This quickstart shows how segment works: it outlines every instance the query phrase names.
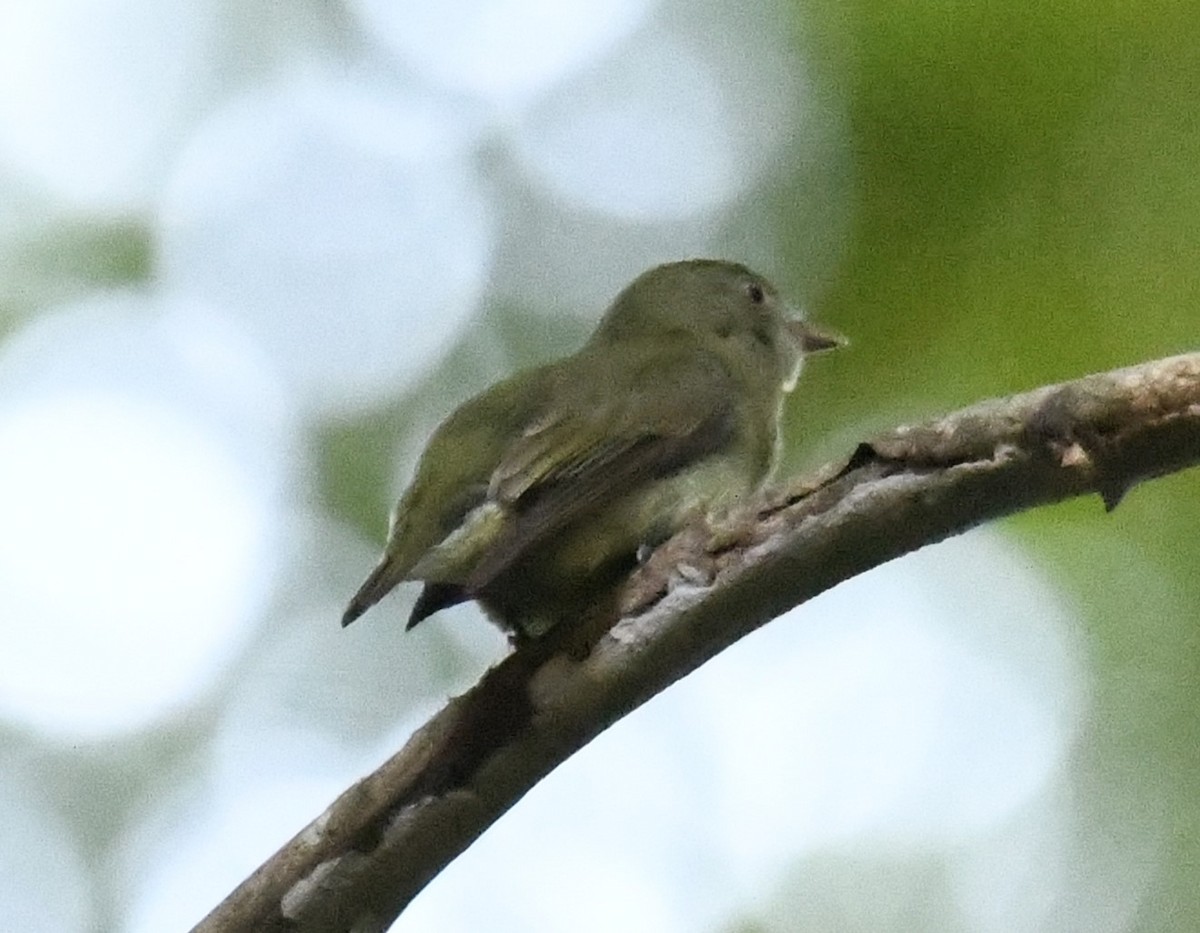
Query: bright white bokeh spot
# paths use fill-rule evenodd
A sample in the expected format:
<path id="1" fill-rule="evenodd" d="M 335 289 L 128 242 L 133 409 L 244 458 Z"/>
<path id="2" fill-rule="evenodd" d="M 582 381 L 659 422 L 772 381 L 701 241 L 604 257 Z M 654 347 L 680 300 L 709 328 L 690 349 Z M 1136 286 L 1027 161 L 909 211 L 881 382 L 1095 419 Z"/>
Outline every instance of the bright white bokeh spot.
<path id="1" fill-rule="evenodd" d="M 426 78 L 501 105 L 518 105 L 556 81 L 600 59 L 611 48 L 635 29 L 658 4 L 653 0 L 614 0 L 608 3 L 591 3 L 586 0 L 463 0 L 441 3 L 393 2 L 387 0 L 352 0 L 349 7 L 358 13 L 366 29 Z"/>
<path id="2" fill-rule="evenodd" d="M 177 415 L 135 399 L 65 396 L 16 407 L 0 416 L 0 510 L 6 517 L 5 535 L 0 540 L 0 584 L 11 629 L 0 662 L 0 711 L 39 728 L 104 733 L 123 720 L 140 721 L 193 676 L 198 654 L 213 650 L 213 622 L 238 622 L 237 591 L 227 584 L 252 564 L 262 518 L 236 464 L 218 445 Z"/>
<path id="3" fill-rule="evenodd" d="M 0 912 L 4 929 L 24 933 L 85 933 L 99 928 L 92 906 L 91 880 L 76 842 L 75 833 L 65 822 L 43 787 L 17 772 L 11 761 L 6 761 L 4 779 L 0 784 L 0 882 Z"/>
<path id="4" fill-rule="evenodd" d="M 576 933 L 607 933 L 616 929 L 630 933 L 687 933 L 700 928 L 687 923 L 674 898 L 675 885 L 660 886 L 665 879 L 648 870 L 647 860 L 636 851 L 643 839 L 627 837 L 621 846 L 582 844 L 580 839 L 553 832 L 548 833 L 542 846 L 535 848 L 525 839 L 517 857 L 500 855 L 512 838 L 498 829 L 474 845 L 486 848 L 490 854 L 468 862 L 485 866 L 487 873 L 469 878 L 457 871 L 456 884 L 471 887 L 472 896 L 463 896 L 461 886 L 442 896 L 422 894 L 404 916 L 414 929 L 452 931 L 490 930 L 494 933 L 520 933 L 562 930 L 563 917 L 570 917 L 569 929 Z M 506 871 L 536 881 L 536 887 L 506 879 Z"/>
<path id="5" fill-rule="evenodd" d="M 5 515 L 5 534 L 0 537 L 0 602 L 4 613 L 5 651 L 0 653 L 0 716 L 58 736 L 92 738 L 135 729 L 177 708 L 210 684 L 231 657 L 269 593 L 287 427 L 268 373 L 255 371 L 256 359 L 240 343 L 224 339 L 217 321 L 202 335 L 189 312 L 172 315 L 136 297 L 102 299 L 48 317 L 17 336 L 0 357 L 0 514 Z"/>
<path id="6" fill-rule="evenodd" d="M 206 88 L 215 21 L 215 10 L 207 0 L 168 4 L 147 0 L 43 0 L 0 4 L 0 158 L 68 200 L 90 208 L 126 209 L 143 207 L 161 176 L 171 149 Z"/>
<path id="7" fill-rule="evenodd" d="M 1058 594 L 1031 572 L 1019 551 L 996 536 L 976 532 L 933 547 L 863 574 L 774 622 L 767 632 L 740 643 L 702 671 L 690 688 L 711 719 L 722 755 L 714 764 L 728 788 L 716 816 L 740 877 L 748 884 L 786 860 L 856 839 L 885 839 L 895 847 L 955 846 L 994 829 L 1044 793 L 1061 768 L 1086 703 L 1083 666 L 1069 613 Z"/>
<path id="8" fill-rule="evenodd" d="M 564 917 L 571 917 L 570 930 L 585 933 L 621 930 L 669 933 L 715 928 L 727 901 L 722 875 L 723 853 L 713 851 L 708 813 L 713 787 L 707 767 L 708 756 L 719 750 L 704 747 L 691 719 L 667 693 L 595 739 L 545 778 L 512 810 L 436 877 L 407 910 L 404 919 L 416 929 L 463 931 L 486 929 L 498 933 L 562 930 Z"/>
<path id="9" fill-rule="evenodd" d="M 739 160 L 735 134 L 755 131 L 732 108 L 732 102 L 709 63 L 680 43 L 656 33 L 643 37 L 600 66 L 563 85 L 524 116 L 516 132 L 515 147 L 524 168 L 565 202 L 633 221 L 663 221 L 702 214 L 728 203 L 753 177 Z"/>
<path id="10" fill-rule="evenodd" d="M 365 89 L 368 85 L 318 77 L 300 77 L 234 101 L 210 120 L 192 140 L 169 183 L 160 214 L 161 274 L 166 288 L 221 307 L 245 325 L 296 386 L 307 404 L 321 408 L 355 407 L 400 390 L 434 363 L 475 311 L 488 275 L 494 239 L 489 204 L 466 155 L 471 130 L 449 123 L 442 110 L 426 101 Z"/>

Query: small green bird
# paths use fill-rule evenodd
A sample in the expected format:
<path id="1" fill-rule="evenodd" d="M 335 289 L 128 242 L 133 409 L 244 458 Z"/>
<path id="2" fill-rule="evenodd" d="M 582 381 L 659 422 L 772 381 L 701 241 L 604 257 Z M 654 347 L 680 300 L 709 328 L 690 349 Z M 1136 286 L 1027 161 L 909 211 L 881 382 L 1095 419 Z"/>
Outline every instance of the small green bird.
<path id="1" fill-rule="evenodd" d="M 581 616 L 635 566 L 639 549 L 666 539 L 696 510 L 727 508 L 762 485 L 776 460 L 782 399 L 795 385 L 804 355 L 838 346 L 845 341 L 793 317 L 772 284 L 740 264 L 713 260 L 691 260 L 658 266 L 641 275 L 616 298 L 589 341 L 572 356 L 511 376 L 464 403 L 437 428 L 420 458 L 414 479 L 393 510 L 384 556 L 346 608 L 341 624 L 348 625 L 402 581 L 419 580 L 425 584 L 408 620 L 409 628 L 443 608 L 474 598 L 496 623 L 519 640 L 537 638 L 564 622 Z"/>

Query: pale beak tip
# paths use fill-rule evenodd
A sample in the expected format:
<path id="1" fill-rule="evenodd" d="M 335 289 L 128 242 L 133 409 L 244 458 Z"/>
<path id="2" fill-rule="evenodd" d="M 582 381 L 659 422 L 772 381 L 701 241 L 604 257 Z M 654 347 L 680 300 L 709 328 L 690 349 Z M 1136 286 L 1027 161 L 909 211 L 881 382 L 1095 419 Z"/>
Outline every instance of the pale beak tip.
<path id="1" fill-rule="evenodd" d="M 849 342 L 845 336 L 838 332 L 829 328 L 821 327 L 802 320 L 792 321 L 792 330 L 803 354 L 807 355 L 824 352 L 847 346 Z"/>

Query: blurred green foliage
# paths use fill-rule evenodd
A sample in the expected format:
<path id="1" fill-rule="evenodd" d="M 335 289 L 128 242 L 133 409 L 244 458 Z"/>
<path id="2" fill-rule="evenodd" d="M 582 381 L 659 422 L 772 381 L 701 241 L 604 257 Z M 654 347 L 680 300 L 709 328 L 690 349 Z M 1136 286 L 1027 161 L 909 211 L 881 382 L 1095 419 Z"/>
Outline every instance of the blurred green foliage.
<path id="1" fill-rule="evenodd" d="M 806 381 L 792 411 L 792 436 L 837 435 L 843 442 L 895 421 L 916 419 L 974 401 L 1197 347 L 1200 324 L 1200 5 L 1187 2 L 824 2 L 796 6 L 805 28 L 798 40 L 815 61 L 820 81 L 843 97 L 853 159 L 853 229 L 846 259 L 816 314 L 852 336 L 853 349 Z M 1111 516 L 1094 499 L 1038 510 L 1005 523 L 1079 605 L 1094 669 L 1094 717 L 1076 753 L 1075 780 L 1091 794 L 1084 807 L 1099 819 L 1130 813 L 1161 828 L 1166 858 L 1137 919 L 1137 930 L 1200 930 L 1200 572 L 1200 470 L 1136 488 Z M 797 227 L 783 237 L 793 256 L 805 255 L 805 229 Z"/>
<path id="2" fill-rule="evenodd" d="M 45 307 L 68 301 L 93 290 L 142 283 L 149 277 L 152 264 L 151 234 L 147 224 L 135 217 L 105 218 L 79 215 L 70 217 L 50 217 L 43 224 L 24 227 L 0 254 L 0 337 L 23 320 Z"/>

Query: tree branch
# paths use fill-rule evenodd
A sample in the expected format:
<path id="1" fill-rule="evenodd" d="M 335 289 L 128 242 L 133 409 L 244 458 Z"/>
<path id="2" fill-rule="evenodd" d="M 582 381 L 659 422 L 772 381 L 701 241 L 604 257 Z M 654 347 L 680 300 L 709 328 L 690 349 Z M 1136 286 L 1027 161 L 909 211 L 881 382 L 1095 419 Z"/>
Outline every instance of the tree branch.
<path id="1" fill-rule="evenodd" d="M 860 446 L 846 462 L 763 494 L 753 509 L 710 526 L 697 522 L 657 550 L 624 587 L 620 620 L 609 619 L 589 652 L 578 644 L 514 652 L 427 722 L 389 762 L 353 786 L 261 867 L 194 929 L 199 933 L 243 931 L 369 931 L 386 929 L 410 900 L 450 861 L 552 769 L 612 723 L 732 643 L 795 605 L 871 567 L 989 520 L 1035 506 L 1093 492 L 1111 509 L 1136 482 L 1200 464 L 1200 352 L 1157 361 L 979 404 L 923 425 L 900 428 Z"/>

